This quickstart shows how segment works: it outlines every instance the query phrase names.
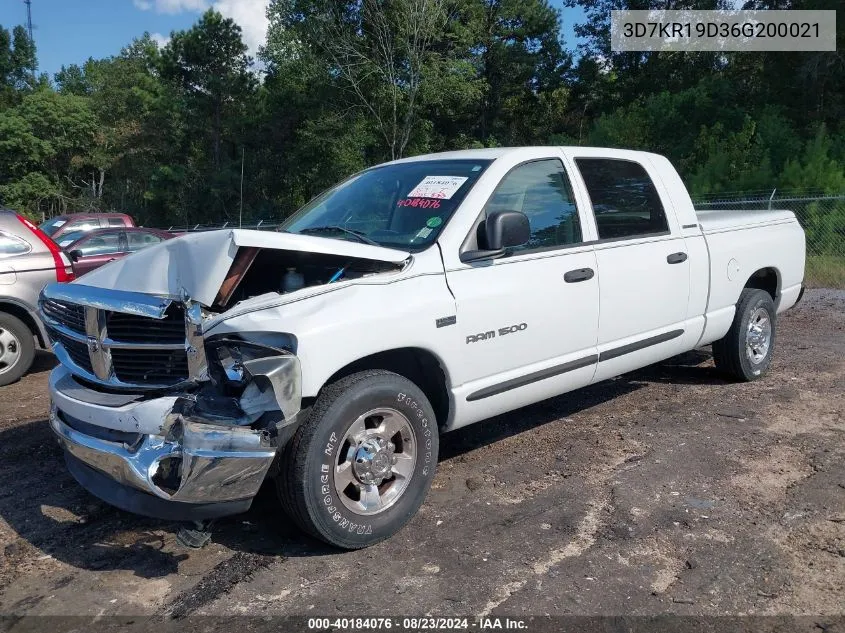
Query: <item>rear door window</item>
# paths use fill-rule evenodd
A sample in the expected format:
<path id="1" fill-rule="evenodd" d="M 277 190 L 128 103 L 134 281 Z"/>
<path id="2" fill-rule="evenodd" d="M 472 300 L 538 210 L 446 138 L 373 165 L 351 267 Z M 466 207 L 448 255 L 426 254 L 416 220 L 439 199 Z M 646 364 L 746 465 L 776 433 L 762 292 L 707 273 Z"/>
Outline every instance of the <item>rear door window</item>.
<path id="1" fill-rule="evenodd" d="M 584 181 L 591 200 L 597 226 L 599 239 L 617 239 L 632 238 L 668 232 L 667 218 L 659 195 L 650 177 L 642 165 L 633 161 L 601 158 L 576 158 L 576 163 Z"/>
<path id="2" fill-rule="evenodd" d="M 125 224 L 122 218 L 110 217 L 112 218 L 108 218 L 108 225 L 112 227 L 123 227 Z"/>
<path id="3" fill-rule="evenodd" d="M 128 232 L 128 251 L 133 252 L 161 242 L 164 239 L 152 233 L 140 232 Z"/>

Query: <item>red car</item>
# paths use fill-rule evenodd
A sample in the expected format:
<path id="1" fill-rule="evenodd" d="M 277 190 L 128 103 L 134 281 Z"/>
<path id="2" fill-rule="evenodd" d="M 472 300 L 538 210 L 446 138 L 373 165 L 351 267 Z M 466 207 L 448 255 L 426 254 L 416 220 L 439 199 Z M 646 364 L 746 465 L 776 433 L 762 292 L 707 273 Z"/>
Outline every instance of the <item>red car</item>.
<path id="1" fill-rule="evenodd" d="M 177 237 L 173 234 L 162 230 L 146 228 L 125 228 L 121 229 L 105 229 L 67 233 L 57 239 L 58 244 L 70 255 L 74 272 L 77 277 L 105 264 L 147 247 Z"/>
<path id="2" fill-rule="evenodd" d="M 65 235 L 72 233 L 85 232 L 103 228 L 135 227 L 135 223 L 129 215 L 118 213 L 75 213 L 54 217 L 42 223 L 39 228 L 57 242 L 64 241 Z"/>

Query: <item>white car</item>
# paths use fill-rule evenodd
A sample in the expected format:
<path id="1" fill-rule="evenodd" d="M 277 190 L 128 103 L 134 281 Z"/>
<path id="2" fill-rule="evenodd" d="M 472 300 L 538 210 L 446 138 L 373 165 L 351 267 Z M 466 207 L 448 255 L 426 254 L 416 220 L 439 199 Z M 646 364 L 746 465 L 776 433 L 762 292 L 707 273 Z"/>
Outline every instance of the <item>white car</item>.
<path id="1" fill-rule="evenodd" d="M 281 232 L 228 230 L 191 234 L 157 245 L 87 274 L 81 283 L 48 285 L 41 296 L 41 311 L 61 363 L 50 376 L 51 425 L 65 449 L 70 472 L 91 493 L 125 510 L 168 519 L 200 520 L 245 511 L 265 478 L 274 478 L 287 513 L 304 531 L 342 548 L 362 548 L 389 537 L 409 521 L 423 501 L 436 470 L 439 434 L 711 344 L 717 367 L 740 380 L 758 379 L 770 366 L 776 337 L 776 317 L 800 299 L 805 261 L 805 234 L 790 211 L 696 211 L 680 177 L 666 158 L 644 152 L 574 147 L 534 147 L 462 151 L 402 159 L 363 171 L 313 200 L 286 222 Z"/>

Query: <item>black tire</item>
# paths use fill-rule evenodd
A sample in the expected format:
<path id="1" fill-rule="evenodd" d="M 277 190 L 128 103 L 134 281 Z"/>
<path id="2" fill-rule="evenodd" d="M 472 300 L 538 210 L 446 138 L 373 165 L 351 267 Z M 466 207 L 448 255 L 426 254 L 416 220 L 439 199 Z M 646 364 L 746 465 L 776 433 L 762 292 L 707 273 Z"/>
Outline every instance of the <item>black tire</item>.
<path id="1" fill-rule="evenodd" d="M 35 346 L 32 332 L 21 320 L 12 315 L 0 312 L 0 386 L 4 386 L 18 381 L 30 368 L 34 359 Z M 6 341 L 17 349 L 15 361 L 8 363 L 3 362 L 3 358 L 7 358 L 6 354 L 8 345 L 4 345 L 5 332 L 11 336 L 15 341 Z"/>
<path id="2" fill-rule="evenodd" d="M 742 291 L 738 302 L 733 322 L 726 336 L 712 344 L 713 355 L 716 367 L 736 380 L 747 382 L 760 378 L 769 370 L 776 341 L 776 310 L 771 296 L 763 290 L 747 288 Z M 754 314 L 759 314 L 758 309 L 767 313 L 771 331 L 768 346 L 764 355 L 756 362 L 750 358 L 746 346 L 750 322 Z"/>
<path id="3" fill-rule="evenodd" d="M 284 509 L 302 530 L 327 543 L 343 549 L 357 549 L 370 546 L 388 538 L 404 527 L 420 507 L 430 487 L 437 463 L 438 449 L 438 428 L 434 412 L 424 393 L 413 383 L 400 375 L 382 370 L 369 370 L 350 375 L 327 386 L 322 390 L 307 417 L 285 449 L 279 474 L 276 478 L 277 489 Z M 339 497 L 345 492 L 337 490 L 333 469 L 350 454 L 349 443 L 343 441 L 354 423 L 367 413 L 380 408 L 398 412 L 409 424 L 413 437 L 407 446 L 414 447 L 414 456 L 406 462 L 415 464 L 403 490 L 389 506 L 375 514 L 359 514 L 345 505 L 349 502 Z M 386 486 L 393 485 L 387 477 Z"/>

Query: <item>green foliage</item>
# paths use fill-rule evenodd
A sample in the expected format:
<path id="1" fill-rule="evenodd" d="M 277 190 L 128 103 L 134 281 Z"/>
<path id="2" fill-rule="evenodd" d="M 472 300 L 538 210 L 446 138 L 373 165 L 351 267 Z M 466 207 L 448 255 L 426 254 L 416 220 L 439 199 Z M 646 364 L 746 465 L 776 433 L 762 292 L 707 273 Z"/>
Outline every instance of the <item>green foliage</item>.
<path id="1" fill-rule="evenodd" d="M 840 194 L 845 191 L 845 69 L 840 53 L 694 53 L 614 53 L 607 37 L 609 9 L 664 7 L 658 0 L 566 0 L 583 8 L 587 19 L 576 31 L 584 38 L 575 63 L 560 39 L 560 12 L 544 0 L 271 0 L 269 34 L 256 62 L 248 56 L 238 25 L 209 10 L 189 29 L 174 33 L 162 49 L 145 33 L 113 57 L 63 67 L 52 80 L 37 76 L 36 51 L 23 28 L 0 29 L 0 202 L 37 216 L 86 209 L 130 212 L 140 223 L 162 226 L 279 219 L 348 174 L 393 157 L 465 148 L 536 144 L 583 144 L 641 149 L 665 154 L 673 161 L 695 195 L 751 190 L 800 189 Z M 808 208 L 802 219 L 811 238 L 841 245 L 845 231 L 845 209 Z M 753 0 L 757 8 L 830 8 L 832 0 Z M 728 0 L 682 0 L 672 8 L 718 8 Z"/>
<path id="2" fill-rule="evenodd" d="M 84 189 L 91 185 L 84 182 L 90 163 L 89 150 L 94 140 L 96 121 L 87 99 L 74 95 L 64 95 L 48 89 L 40 89 L 23 96 L 17 105 L 0 111 L 0 196 L 6 203 L 30 212 L 43 211 L 54 212 L 73 207 L 77 197 L 68 193 L 76 189 Z"/>
<path id="3" fill-rule="evenodd" d="M 832 156 L 833 144 L 824 125 L 818 127 L 814 137 L 806 143 L 801 157 L 787 160 L 782 177 L 786 187 L 807 187 L 819 190 L 827 194 L 839 194 L 845 191 L 845 165 Z M 842 255 L 845 243 L 845 202 L 840 201 L 836 204 L 823 206 L 818 202 L 810 204 L 800 216 L 806 232 L 808 244 L 818 245 L 815 250 L 822 255 Z"/>
<path id="4" fill-rule="evenodd" d="M 800 157 L 792 158 L 787 160 L 782 176 L 782 181 L 787 188 L 809 188 L 821 190 L 826 194 L 839 194 L 845 191 L 845 164 L 835 159 L 832 155 L 832 147 L 833 143 L 828 134 L 825 125 L 820 125 L 813 138 L 806 143 L 804 150 Z"/>
<path id="5" fill-rule="evenodd" d="M 0 26 L 0 107 L 15 103 L 21 93 L 33 89 L 36 85 L 35 73 L 37 65 L 35 47 L 29 39 L 26 30 L 21 26 L 14 27 L 12 33 Z"/>

